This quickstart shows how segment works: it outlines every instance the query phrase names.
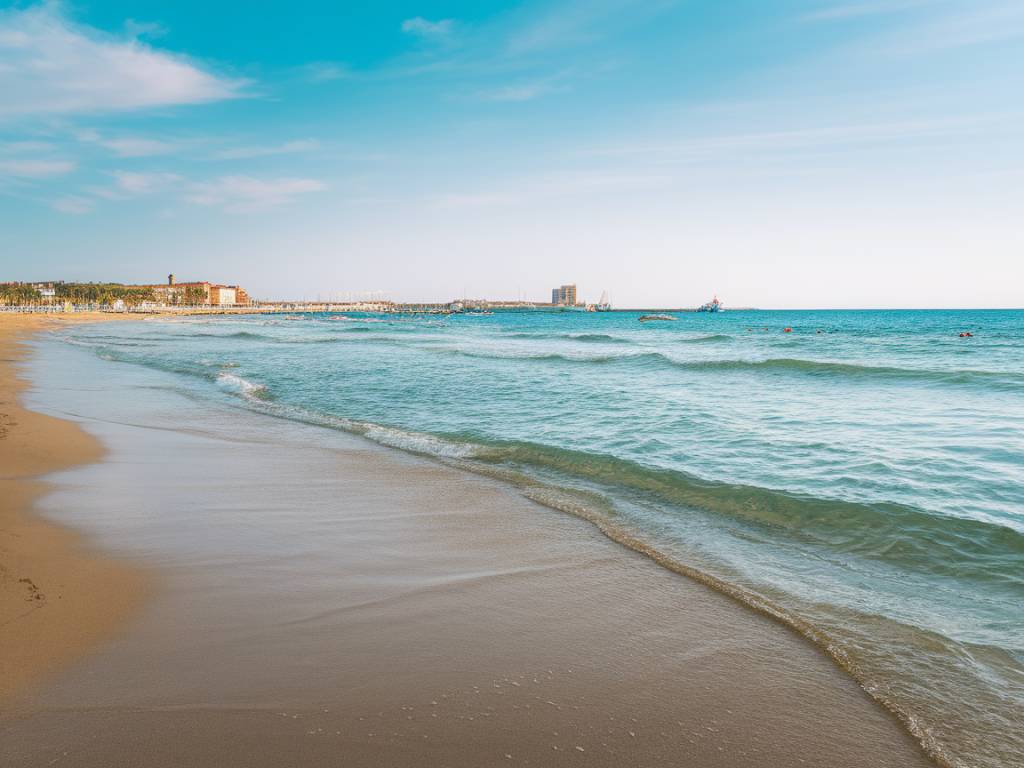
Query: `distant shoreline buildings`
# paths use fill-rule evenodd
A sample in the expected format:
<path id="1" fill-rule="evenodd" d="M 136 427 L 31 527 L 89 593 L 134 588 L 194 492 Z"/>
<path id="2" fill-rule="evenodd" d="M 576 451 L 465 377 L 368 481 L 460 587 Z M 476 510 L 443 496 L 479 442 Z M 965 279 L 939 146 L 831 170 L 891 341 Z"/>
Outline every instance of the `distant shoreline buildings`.
<path id="1" fill-rule="evenodd" d="M 564 284 L 551 289 L 551 302 L 474 299 L 465 298 L 446 302 L 396 302 L 382 297 L 365 300 L 289 300 L 279 299 L 255 301 L 242 286 L 199 281 L 178 282 L 172 272 L 162 284 L 133 284 L 98 282 L 0 282 L 0 307 L 6 311 L 23 308 L 27 311 L 68 311 L 101 310 L 105 311 L 225 313 L 242 312 L 364 312 L 427 314 L 487 313 L 494 311 L 572 311 L 603 312 L 619 311 L 676 312 L 719 312 L 725 309 L 718 298 L 698 307 L 655 307 L 613 308 L 607 291 L 603 292 L 599 301 L 594 304 L 580 302 L 576 284 Z M 730 312 L 752 308 L 730 306 Z"/>
<path id="2" fill-rule="evenodd" d="M 566 284 L 552 289 L 552 295 L 551 304 L 557 306 L 577 306 L 577 289 L 575 284 Z"/>
<path id="3" fill-rule="evenodd" d="M 132 284 L 97 282 L 82 283 L 61 281 L 35 282 L 0 282 L 0 305 L 13 306 L 30 306 L 93 305 L 117 307 L 248 307 L 254 304 L 247 291 L 239 285 L 228 285 L 201 281 L 179 283 L 171 273 L 164 284 Z"/>
<path id="4" fill-rule="evenodd" d="M 167 284 L 140 285 L 131 287 L 150 289 L 158 300 L 163 299 L 164 303 L 209 306 L 249 306 L 252 302 L 246 290 L 237 285 L 228 285 L 214 284 L 206 281 L 178 283 L 173 273 L 168 275 Z"/>

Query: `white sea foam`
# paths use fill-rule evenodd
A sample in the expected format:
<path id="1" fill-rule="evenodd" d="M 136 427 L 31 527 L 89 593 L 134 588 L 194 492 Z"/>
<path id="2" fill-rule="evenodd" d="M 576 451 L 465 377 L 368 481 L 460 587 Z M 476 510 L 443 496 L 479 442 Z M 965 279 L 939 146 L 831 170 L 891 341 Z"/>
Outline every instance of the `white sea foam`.
<path id="1" fill-rule="evenodd" d="M 463 445 L 442 439 L 431 435 L 376 425 L 368 425 L 363 429 L 363 434 L 370 439 L 382 444 L 412 452 L 426 454 L 446 458 L 470 458 L 476 453 L 476 449 L 470 445 Z"/>
<path id="2" fill-rule="evenodd" d="M 221 387 L 246 399 L 253 400 L 264 400 L 268 391 L 264 385 L 254 383 L 234 374 L 225 371 L 217 375 L 217 382 Z"/>

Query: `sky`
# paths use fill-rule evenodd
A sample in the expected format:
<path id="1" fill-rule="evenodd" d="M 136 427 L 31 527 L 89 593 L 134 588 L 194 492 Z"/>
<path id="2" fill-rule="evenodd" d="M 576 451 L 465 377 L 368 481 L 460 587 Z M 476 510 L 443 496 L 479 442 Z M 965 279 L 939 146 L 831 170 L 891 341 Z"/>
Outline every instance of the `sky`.
<path id="1" fill-rule="evenodd" d="M 78 2 L 0 3 L 0 280 L 163 282 L 167 277 L 244 285 L 255 297 L 303 299 L 381 296 L 410 302 L 472 297 L 548 300 L 551 287 L 573 281 L 588 302 L 607 290 L 616 306 L 685 307 L 719 296 L 727 307 L 1024 307 L 1024 2 L 1009 0 L 548 0 L 533 2 L 230 2 L 83 0 Z"/>

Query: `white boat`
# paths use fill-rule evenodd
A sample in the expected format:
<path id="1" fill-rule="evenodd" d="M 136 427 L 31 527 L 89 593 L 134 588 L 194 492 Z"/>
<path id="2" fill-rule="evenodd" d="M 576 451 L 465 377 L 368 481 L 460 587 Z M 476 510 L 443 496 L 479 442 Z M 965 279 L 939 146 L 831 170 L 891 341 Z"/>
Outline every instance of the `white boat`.
<path id="1" fill-rule="evenodd" d="M 612 306 L 610 298 L 607 291 L 603 291 L 600 299 L 598 303 L 594 308 L 595 311 L 600 312 L 607 312 L 612 310 Z"/>

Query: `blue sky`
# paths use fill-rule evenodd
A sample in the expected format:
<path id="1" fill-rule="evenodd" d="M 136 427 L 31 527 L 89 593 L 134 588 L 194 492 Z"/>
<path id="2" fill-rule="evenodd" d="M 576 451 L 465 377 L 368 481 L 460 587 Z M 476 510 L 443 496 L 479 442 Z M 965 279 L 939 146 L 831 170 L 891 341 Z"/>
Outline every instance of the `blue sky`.
<path id="1" fill-rule="evenodd" d="M 728 304 L 765 307 L 1024 306 L 1024 5 L 1018 0 L 711 0 L 339 3 L 323 2 L 133 2 L 19 3 L 0 6 L 0 279 L 160 280 L 166 275 L 243 284 L 258 296 L 295 298 L 383 292 L 396 299 L 445 299 L 464 295 L 544 300 L 553 285 L 574 281 L 589 301 L 607 288 L 618 306 L 686 306 L 719 294 Z"/>

